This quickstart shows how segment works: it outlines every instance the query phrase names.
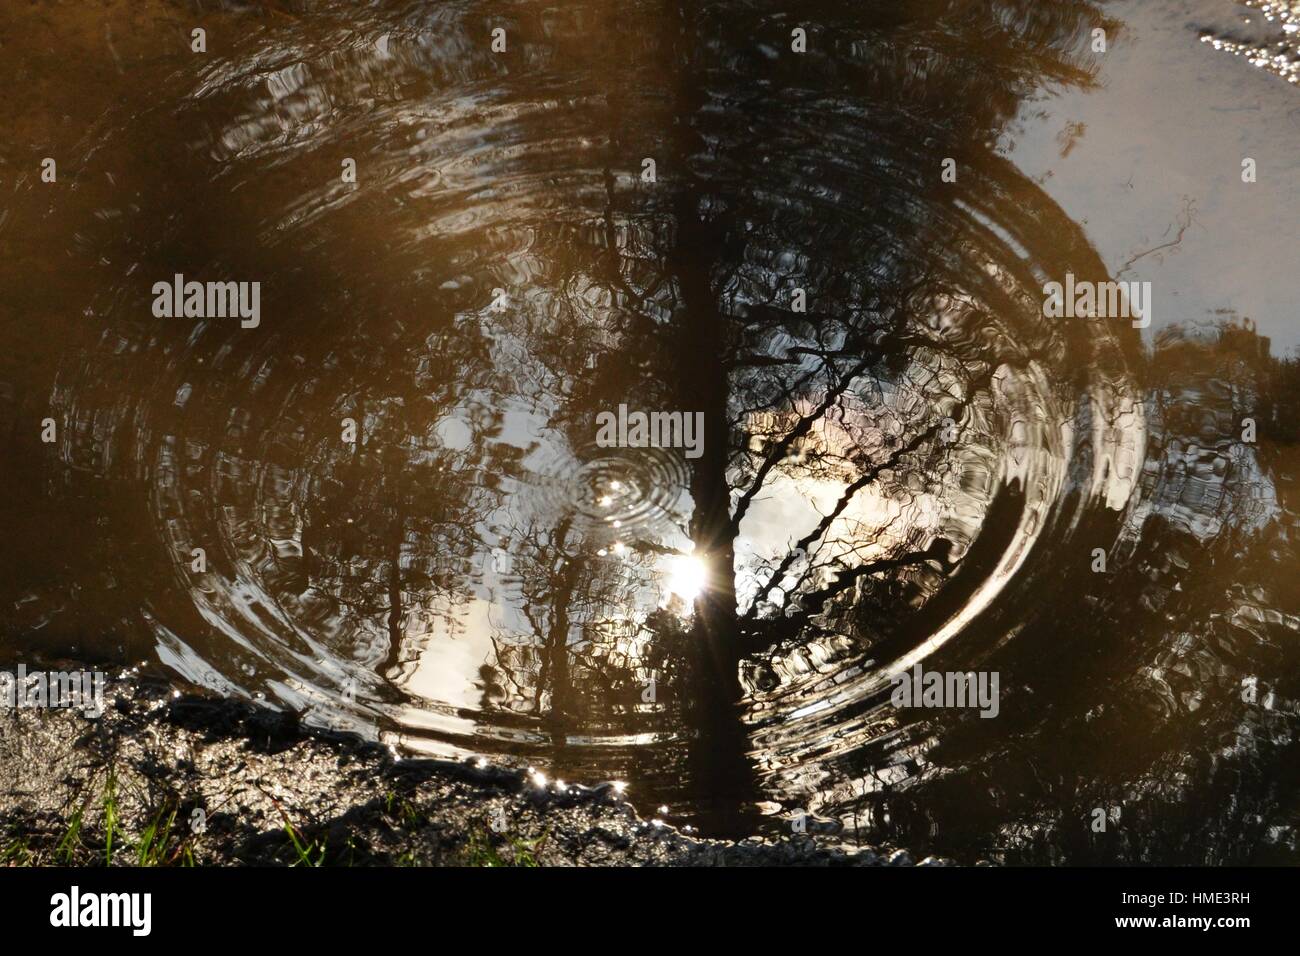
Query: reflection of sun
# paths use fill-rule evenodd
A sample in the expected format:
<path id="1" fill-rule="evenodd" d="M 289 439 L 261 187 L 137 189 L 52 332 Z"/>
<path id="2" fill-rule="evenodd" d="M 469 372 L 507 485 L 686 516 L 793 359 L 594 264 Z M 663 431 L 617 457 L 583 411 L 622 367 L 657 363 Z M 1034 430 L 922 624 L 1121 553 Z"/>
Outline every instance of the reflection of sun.
<path id="1" fill-rule="evenodd" d="M 679 597 L 687 604 L 691 604 L 706 586 L 708 577 L 706 565 L 701 559 L 693 555 L 679 555 L 672 558 L 669 563 L 669 575 L 667 585 L 669 592 Z"/>

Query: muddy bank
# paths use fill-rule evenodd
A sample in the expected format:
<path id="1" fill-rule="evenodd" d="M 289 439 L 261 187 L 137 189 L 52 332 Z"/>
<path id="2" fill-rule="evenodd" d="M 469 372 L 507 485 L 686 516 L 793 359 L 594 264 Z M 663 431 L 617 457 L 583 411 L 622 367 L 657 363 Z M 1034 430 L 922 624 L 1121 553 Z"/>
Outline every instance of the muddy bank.
<path id="1" fill-rule="evenodd" d="M 913 865 L 905 851 L 839 845 L 833 836 L 796 835 L 778 842 L 700 840 L 638 815 L 618 785 L 541 784 L 525 771 L 443 761 L 399 759 L 383 746 L 306 730 L 288 716 L 236 703 L 190 696 L 178 697 L 161 684 L 130 680 L 110 683 L 106 712 L 95 721 L 69 711 L 12 709 L 0 717 L 0 857 L 7 865 L 451 865 Z"/>

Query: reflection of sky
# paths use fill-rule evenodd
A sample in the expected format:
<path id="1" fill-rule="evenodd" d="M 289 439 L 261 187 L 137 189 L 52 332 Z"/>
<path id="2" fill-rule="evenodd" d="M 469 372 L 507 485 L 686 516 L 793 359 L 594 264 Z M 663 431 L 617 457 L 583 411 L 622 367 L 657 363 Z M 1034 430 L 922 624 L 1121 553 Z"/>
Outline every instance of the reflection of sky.
<path id="1" fill-rule="evenodd" d="M 447 709 L 479 710 L 482 704 L 481 666 L 495 660 L 495 641 L 536 645 L 540 636 L 526 612 L 544 616 L 547 608 L 531 607 L 520 587 L 521 575 L 537 572 L 532 565 L 560 560 L 603 561 L 642 566 L 647 570 L 616 595 L 621 599 L 603 612 L 638 624 L 654 608 L 664 605 L 674 584 L 680 590 L 695 585 L 692 566 L 666 554 L 644 559 L 620 543 L 624 535 L 602 528 L 594 530 L 577 515 L 575 496 L 581 463 L 562 431 L 548 425 L 554 399 L 542 393 L 529 396 L 504 396 L 500 401 L 500 428 L 489 441 L 526 451 L 520 465 L 523 482 L 516 476 L 501 476 L 501 506 L 488 513 L 477 527 L 483 544 L 471 558 L 473 573 L 470 590 L 428 614 L 410 616 L 403 645 L 421 649 L 413 671 L 400 681 L 404 691 L 421 700 L 438 702 L 437 715 L 406 715 L 414 726 L 427 726 L 458 733 L 468 733 L 474 724 L 452 716 Z M 453 447 L 471 434 L 472 404 L 481 398 L 475 394 L 437 423 L 439 437 Z M 644 541 L 665 548 L 689 551 L 691 542 L 669 522 L 638 526 L 627 541 Z M 538 554 L 515 536 L 527 528 L 548 535 L 569 521 L 563 545 Z M 583 620 L 578 614 L 571 622 L 567 638 L 571 643 L 583 637 Z M 496 329 L 498 341 L 507 337 Z"/>
<path id="2" fill-rule="evenodd" d="M 1279 23 L 1267 24 L 1261 12 L 1227 0 L 1126 0 L 1106 6 L 1106 13 L 1126 23 L 1102 56 L 1098 88 L 1088 92 L 1073 90 L 1025 103 L 1002 144 L 1010 157 L 1081 225 L 1114 275 L 1132 258 L 1175 239 L 1189 200 L 1195 205 L 1181 243 L 1138 259 L 1122 278 L 1152 282 L 1155 318 L 1145 335 L 1176 321 L 1201 321 L 1226 308 L 1257 322 L 1261 334 L 1272 337 L 1275 354 L 1300 345 L 1300 329 L 1294 321 L 1300 212 L 1300 89 L 1275 74 L 1200 40 L 1203 30 L 1263 44 L 1286 38 L 1294 55 L 1300 34 L 1286 34 Z M 1257 160 L 1257 183 L 1241 183 L 1241 160 L 1248 156 Z"/>
<path id="3" fill-rule="evenodd" d="M 766 559 L 771 563 L 779 563 L 796 541 L 815 528 L 824 515 L 833 510 L 846 488 L 848 482 L 817 479 L 805 476 L 795 478 L 776 472 L 765 482 L 765 493 L 755 498 L 745 515 L 736 544 L 737 567 L 743 569 L 753 564 L 755 559 Z M 894 542 L 891 537 L 872 542 L 863 542 L 855 527 L 884 528 L 900 514 L 901 504 L 878 495 L 874 486 L 858 491 L 824 536 L 825 545 L 816 553 L 819 563 L 843 555 L 847 566 L 851 566 L 881 557 Z M 759 585 L 766 583 L 769 572 L 748 576 L 742 571 L 736 579 L 742 608 Z M 806 567 L 801 563 L 792 566 L 786 583 L 795 582 Z M 913 503 L 916 514 L 925 515 L 928 509 Z M 773 593 L 774 602 L 781 595 Z"/>
<path id="4" fill-rule="evenodd" d="M 438 702 L 475 711 L 480 706 L 482 690 L 478 685 L 480 666 L 492 656 L 492 617 L 495 611 L 493 604 L 478 598 L 472 598 L 459 604 L 448 614 L 440 614 L 434 617 L 428 632 L 416 644 L 421 647 L 420 659 L 403 689 L 421 699 Z"/>

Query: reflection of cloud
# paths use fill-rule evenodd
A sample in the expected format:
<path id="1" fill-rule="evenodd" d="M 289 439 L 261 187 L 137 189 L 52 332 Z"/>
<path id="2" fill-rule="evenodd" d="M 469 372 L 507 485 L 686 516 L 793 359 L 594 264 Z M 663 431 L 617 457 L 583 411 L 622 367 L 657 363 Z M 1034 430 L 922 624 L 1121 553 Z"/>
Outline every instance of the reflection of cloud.
<path id="1" fill-rule="evenodd" d="M 756 577 L 746 571 L 761 561 L 779 561 L 788 554 L 793 543 L 814 529 L 824 516 L 834 509 L 846 490 L 848 482 L 782 474 L 776 474 L 767 480 L 764 495 L 754 499 L 742 522 L 736 546 L 738 572 L 737 591 L 743 601 L 750 600 L 759 586 L 766 582 L 766 573 Z M 844 510 L 828 528 L 820 540 L 826 542 L 817 550 L 818 562 L 853 555 L 848 564 L 864 563 L 883 556 L 889 546 L 897 543 L 892 536 L 882 534 L 874 540 L 864 541 L 862 528 L 885 529 L 902 514 L 903 503 L 882 496 L 875 487 L 858 489 Z M 913 500 L 909 505 L 919 517 L 934 511 Z M 794 567 L 790 570 L 796 575 L 803 572 L 804 567 Z"/>
<path id="2" fill-rule="evenodd" d="M 481 701 L 482 690 L 477 686 L 480 668 L 492 653 L 490 613 L 493 605 L 480 598 L 472 598 L 447 613 L 434 616 L 429 631 L 409 643 L 422 648 L 419 658 L 403 689 L 416 698 L 468 709 L 476 709 Z"/>
<path id="3" fill-rule="evenodd" d="M 435 430 L 444 447 L 454 450 L 463 451 L 469 448 L 472 440 L 472 431 L 469 425 L 455 417 L 448 417 L 439 421 L 435 426 Z"/>

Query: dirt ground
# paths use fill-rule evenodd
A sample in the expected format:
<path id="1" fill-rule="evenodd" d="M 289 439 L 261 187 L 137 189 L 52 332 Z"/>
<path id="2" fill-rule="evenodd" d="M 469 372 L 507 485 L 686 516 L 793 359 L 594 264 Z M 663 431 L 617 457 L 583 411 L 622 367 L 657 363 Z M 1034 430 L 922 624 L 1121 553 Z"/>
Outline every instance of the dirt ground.
<path id="1" fill-rule="evenodd" d="M 841 846 L 825 835 L 792 835 L 788 839 L 726 842 L 697 839 L 637 814 L 617 785 L 541 785 L 525 771 L 475 763 L 401 759 L 381 745 L 304 730 L 290 717 L 228 701 L 173 696 L 167 687 L 129 680 L 110 684 L 104 716 L 92 720 L 70 711 L 17 709 L 0 716 L 0 863 L 11 865 L 415 865 L 419 866 L 830 865 L 915 865 L 908 852 Z M 921 865 L 947 862 L 928 858 Z"/>

